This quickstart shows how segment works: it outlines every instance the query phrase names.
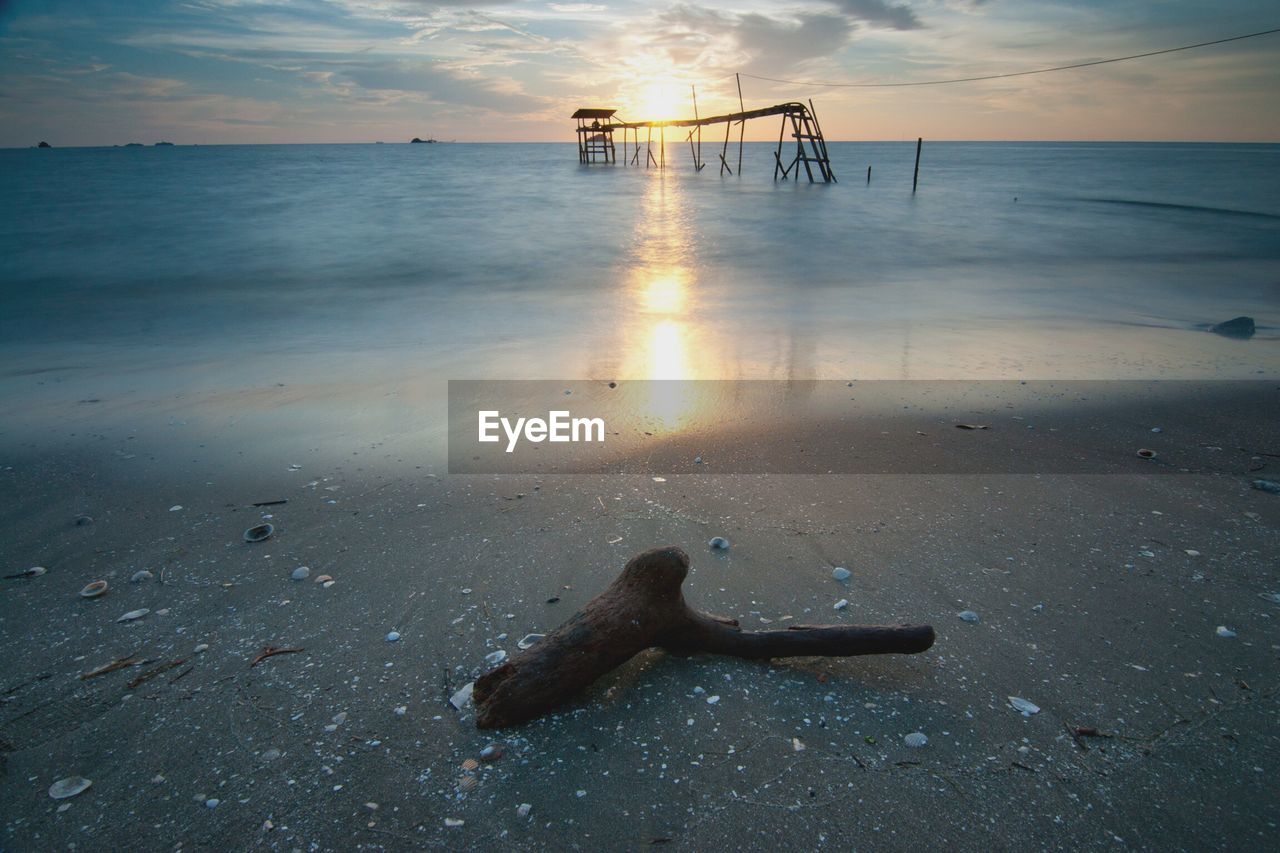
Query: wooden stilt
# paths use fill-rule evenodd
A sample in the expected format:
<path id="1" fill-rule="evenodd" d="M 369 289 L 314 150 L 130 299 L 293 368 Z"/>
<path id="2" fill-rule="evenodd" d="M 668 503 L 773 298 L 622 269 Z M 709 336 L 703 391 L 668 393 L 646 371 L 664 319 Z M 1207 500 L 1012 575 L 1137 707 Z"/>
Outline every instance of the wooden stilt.
<path id="1" fill-rule="evenodd" d="M 738 174 L 741 175 L 743 154 L 743 146 L 745 131 L 745 119 L 739 120 L 740 134 L 738 158 Z M 740 75 L 735 73 L 740 104 L 740 112 L 745 113 L 745 108 L 743 102 Z"/>
<path id="2" fill-rule="evenodd" d="M 918 182 L 919 166 L 922 144 L 922 138 L 918 138 L 915 160 L 915 164 L 913 176 L 913 195 L 916 191 Z"/>

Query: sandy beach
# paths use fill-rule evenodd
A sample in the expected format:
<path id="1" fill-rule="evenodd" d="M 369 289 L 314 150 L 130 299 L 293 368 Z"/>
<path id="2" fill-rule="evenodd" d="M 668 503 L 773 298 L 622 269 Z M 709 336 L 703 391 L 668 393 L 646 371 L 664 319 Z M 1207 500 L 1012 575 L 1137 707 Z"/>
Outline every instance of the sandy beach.
<path id="1" fill-rule="evenodd" d="M 1154 435 L 1114 404 L 1070 411 L 1124 446 L 1126 461 L 1111 473 L 772 475 L 449 476 L 370 441 L 351 442 L 343 456 L 210 439 L 190 443 L 125 429 L 89 438 L 93 416 L 9 450 L 0 477 L 15 496 L 2 511 L 7 571 L 46 566 L 43 576 L 4 581 L 0 620 L 9 654 L 3 685 L 1 808 L 5 849 L 475 849 L 802 848 L 1069 848 L 1226 849 L 1265 845 L 1280 818 L 1272 784 L 1280 766 L 1276 719 L 1276 553 L 1280 499 L 1249 485 L 1274 473 L 1275 393 L 1251 384 L 1250 397 Z M 692 553 L 687 600 L 755 629 L 796 622 L 933 624 L 938 642 L 924 655 L 756 662 L 644 653 L 556 715 L 518 728 L 481 733 L 447 698 L 489 667 L 483 656 L 554 627 L 604 587 L 634 552 L 670 542 Z M 1211 471 L 1159 476 L 1127 466 L 1130 445 L 1142 440 L 1171 455 L 1212 457 Z M 78 798 L 57 802 L 45 791 L 66 775 L 93 780 Z M 910 458 L 919 436 L 903 430 L 882 451 Z M 276 527 L 268 542 L 245 543 L 242 531 L 267 519 Z M 979 440 L 1026 428 L 1008 411 Z M 839 428 L 813 439 L 815 453 L 839 452 Z M 79 588 L 100 577 L 110 584 L 105 597 L 81 600 Z M 464 770 L 490 743 L 501 745 L 501 759 Z M 130 657 L 137 664 L 82 681 L 95 668 Z M 967 458 L 1000 453 L 993 442 L 969 441 Z M 267 646 L 300 648 L 250 666 Z M 1009 697 L 1029 700 L 1040 712 L 1024 716 Z M 712 535 L 732 541 L 725 553 L 705 547 Z M 133 623 L 115 620 L 140 607 L 151 612 Z M 905 735 L 925 733 L 927 747 L 906 746 Z M 1054 428 L 1054 411 L 1043 410 L 1036 425 Z M 795 439 L 775 434 L 779 454 Z"/>

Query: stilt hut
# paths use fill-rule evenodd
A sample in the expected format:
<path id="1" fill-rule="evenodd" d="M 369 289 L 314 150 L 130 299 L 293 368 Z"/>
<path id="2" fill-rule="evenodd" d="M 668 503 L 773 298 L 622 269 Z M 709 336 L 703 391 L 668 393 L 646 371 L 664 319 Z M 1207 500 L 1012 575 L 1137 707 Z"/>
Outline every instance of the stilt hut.
<path id="1" fill-rule="evenodd" d="M 618 110 L 614 109 L 580 108 L 571 117 L 577 121 L 577 131 L 579 158 L 581 163 L 603 162 L 608 163 L 616 163 L 616 154 L 613 138 L 614 125 L 613 117 Z"/>

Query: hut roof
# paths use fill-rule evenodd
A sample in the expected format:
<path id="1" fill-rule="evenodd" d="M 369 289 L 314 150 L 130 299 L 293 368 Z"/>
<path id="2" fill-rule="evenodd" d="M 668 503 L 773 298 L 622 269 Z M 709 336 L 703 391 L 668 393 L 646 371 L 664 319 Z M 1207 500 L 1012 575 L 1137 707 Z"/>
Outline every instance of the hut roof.
<path id="1" fill-rule="evenodd" d="M 570 117 L 574 119 L 606 119 L 611 117 L 618 111 L 614 109 L 588 108 L 580 108 Z"/>

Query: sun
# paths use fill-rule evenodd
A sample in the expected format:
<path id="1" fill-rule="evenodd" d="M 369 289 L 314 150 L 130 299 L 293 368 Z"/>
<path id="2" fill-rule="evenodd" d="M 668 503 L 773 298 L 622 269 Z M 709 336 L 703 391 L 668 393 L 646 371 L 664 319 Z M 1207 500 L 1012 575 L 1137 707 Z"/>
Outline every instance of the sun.
<path id="1" fill-rule="evenodd" d="M 690 109 L 688 96 L 682 93 L 688 88 L 673 82 L 659 82 L 646 85 L 640 92 L 636 100 L 640 120 L 659 121 L 681 118 Z"/>

